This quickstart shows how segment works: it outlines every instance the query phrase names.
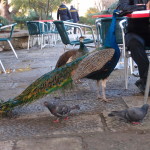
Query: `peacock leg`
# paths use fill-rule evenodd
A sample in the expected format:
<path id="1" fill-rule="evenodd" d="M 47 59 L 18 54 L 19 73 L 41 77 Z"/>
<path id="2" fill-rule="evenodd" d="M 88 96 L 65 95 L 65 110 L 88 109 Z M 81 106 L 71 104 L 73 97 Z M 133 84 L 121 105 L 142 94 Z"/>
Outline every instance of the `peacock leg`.
<path id="1" fill-rule="evenodd" d="M 101 99 L 100 92 L 100 80 L 97 80 L 97 98 L 100 99 Z"/>
<path id="2" fill-rule="evenodd" d="M 113 100 L 111 99 L 107 99 L 106 96 L 106 91 L 105 93 L 106 89 L 106 85 L 107 79 L 103 79 L 105 80 L 102 80 L 102 100 L 106 102 Z"/>
<path id="3" fill-rule="evenodd" d="M 102 80 L 102 97 L 103 101 L 107 102 L 111 100 L 112 99 L 106 99 L 106 91 L 105 93 L 106 89 L 106 85 L 107 79 L 103 79 L 105 80 Z"/>

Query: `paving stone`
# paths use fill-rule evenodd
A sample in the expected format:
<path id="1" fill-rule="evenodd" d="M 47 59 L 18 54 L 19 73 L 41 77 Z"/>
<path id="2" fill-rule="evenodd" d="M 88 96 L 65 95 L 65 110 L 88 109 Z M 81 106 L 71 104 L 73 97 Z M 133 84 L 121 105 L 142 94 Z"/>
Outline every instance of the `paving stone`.
<path id="1" fill-rule="evenodd" d="M 84 115 L 74 114 L 74 116 L 69 117 L 69 120 L 61 120 L 60 123 L 55 123 L 53 122 L 56 118 L 51 115 L 46 115 L 42 117 L 28 118 L 23 118 L 15 119 L 17 118 L 11 119 L 1 119 L 0 122 L 0 140 L 17 139 L 31 137 L 36 136 L 40 136 L 49 135 L 47 136 L 67 135 L 81 133 L 88 133 L 99 132 L 103 132 L 103 125 L 101 121 L 100 117 L 98 114 L 92 115 L 93 114 Z"/>
<path id="2" fill-rule="evenodd" d="M 144 95 L 140 95 L 142 96 L 132 96 L 122 97 L 125 102 L 129 108 L 130 107 L 140 106 L 144 104 Z M 148 104 L 150 104 L 150 98 L 148 98 Z"/>
<path id="3" fill-rule="evenodd" d="M 12 141 L 0 141 L 0 150 L 13 150 L 14 144 L 14 142 Z"/>
<path id="4" fill-rule="evenodd" d="M 111 112 L 105 111 L 103 111 L 103 116 L 104 116 L 107 127 L 110 131 L 116 132 L 121 131 L 127 131 L 131 126 L 132 125 L 127 123 L 123 120 L 121 120 L 117 117 L 110 117 L 107 115 Z M 118 110 L 120 110 L 119 108 Z"/>
<path id="5" fill-rule="evenodd" d="M 82 142 L 81 138 L 75 137 L 71 137 L 65 138 L 65 137 L 63 138 L 50 138 L 34 139 L 28 139 L 17 141 L 16 145 L 15 150 L 82 150 Z"/>
<path id="6" fill-rule="evenodd" d="M 128 107 L 139 107 L 143 105 L 144 103 L 144 96 L 143 95 L 141 96 L 135 96 L 123 97 L 124 100 Z M 148 113 L 140 125 L 134 126 L 134 130 L 136 127 L 136 129 L 143 130 L 149 130 L 150 128 L 150 111 L 149 109 Z M 150 98 L 148 98 L 148 104 L 150 104 Z"/>
<path id="7" fill-rule="evenodd" d="M 84 133 L 99 132 L 103 132 L 103 125 L 102 123 L 99 115 L 92 115 L 88 114 L 90 115 L 82 115 L 76 116 L 72 118 L 66 122 L 64 127 L 62 128 L 64 129 L 59 130 L 59 129 L 53 133 L 54 135 L 59 134 L 63 134 L 78 133 Z"/>

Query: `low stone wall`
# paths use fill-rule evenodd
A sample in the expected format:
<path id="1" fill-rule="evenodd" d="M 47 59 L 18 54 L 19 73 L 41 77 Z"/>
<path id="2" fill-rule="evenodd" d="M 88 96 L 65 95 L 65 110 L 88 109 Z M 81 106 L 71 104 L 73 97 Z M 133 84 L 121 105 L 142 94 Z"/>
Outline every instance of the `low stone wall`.
<path id="1" fill-rule="evenodd" d="M 28 31 L 26 30 L 15 30 L 13 33 L 11 42 L 15 50 L 16 49 L 25 49 L 27 48 L 28 40 Z M 1 42 L 0 43 L 0 51 L 6 50 L 10 50 L 11 49 L 8 43 L 8 42 L 3 41 Z M 11 33 L 0 33 L 0 38 L 7 38 L 10 34 Z"/>

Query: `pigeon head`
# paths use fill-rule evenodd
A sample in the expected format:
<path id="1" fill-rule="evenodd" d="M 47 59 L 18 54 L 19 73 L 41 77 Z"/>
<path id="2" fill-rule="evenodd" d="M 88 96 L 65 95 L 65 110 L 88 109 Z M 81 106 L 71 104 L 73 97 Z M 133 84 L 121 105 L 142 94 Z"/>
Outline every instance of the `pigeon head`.
<path id="1" fill-rule="evenodd" d="M 46 100 L 44 103 L 44 107 L 45 106 L 48 108 L 55 108 L 55 105 L 51 103 L 48 103 Z"/>

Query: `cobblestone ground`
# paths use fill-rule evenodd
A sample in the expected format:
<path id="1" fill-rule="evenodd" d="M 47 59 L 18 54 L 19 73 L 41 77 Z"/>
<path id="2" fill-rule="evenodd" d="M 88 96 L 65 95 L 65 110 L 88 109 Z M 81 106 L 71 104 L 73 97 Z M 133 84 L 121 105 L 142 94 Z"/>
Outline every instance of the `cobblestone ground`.
<path id="1" fill-rule="evenodd" d="M 61 91 L 55 92 L 31 104 L 20 107 L 14 109 L 11 116 L 1 118 L 0 123 L 0 149 L 13 150 L 28 150 L 32 149 L 41 150 L 45 150 L 49 149 L 56 150 L 130 150 L 149 150 L 150 144 L 149 136 L 150 126 L 150 112 L 140 125 L 132 125 L 116 118 L 109 118 L 108 113 L 113 110 L 119 110 L 134 106 L 139 106 L 143 104 L 143 96 L 135 86 L 134 82 L 138 79 L 130 75 L 129 78 L 129 89 L 125 91 L 124 76 L 124 69 L 118 69 L 112 73 L 107 83 L 106 93 L 106 97 L 113 100 L 108 103 L 103 102 L 96 97 L 96 84 L 93 80 L 81 79 L 82 83 L 74 85 L 73 88 Z M 0 77 L 0 99 L 5 101 L 13 98 L 19 94 L 37 78 L 53 69 L 59 56 L 63 53 L 63 45 L 60 44 L 54 47 L 46 48 L 41 50 L 35 47 L 28 51 L 26 50 L 16 50 L 19 57 L 17 61 L 11 51 L 1 52 L 0 54 L 0 58 L 3 62 L 9 73 L 5 74 L 1 72 Z M 63 120 L 59 123 L 55 123 L 53 122 L 56 118 L 50 114 L 48 110 L 43 105 L 43 101 L 50 101 L 59 104 L 65 104 L 71 106 L 78 104 L 81 110 L 73 111 L 69 119 L 70 120 Z"/>

